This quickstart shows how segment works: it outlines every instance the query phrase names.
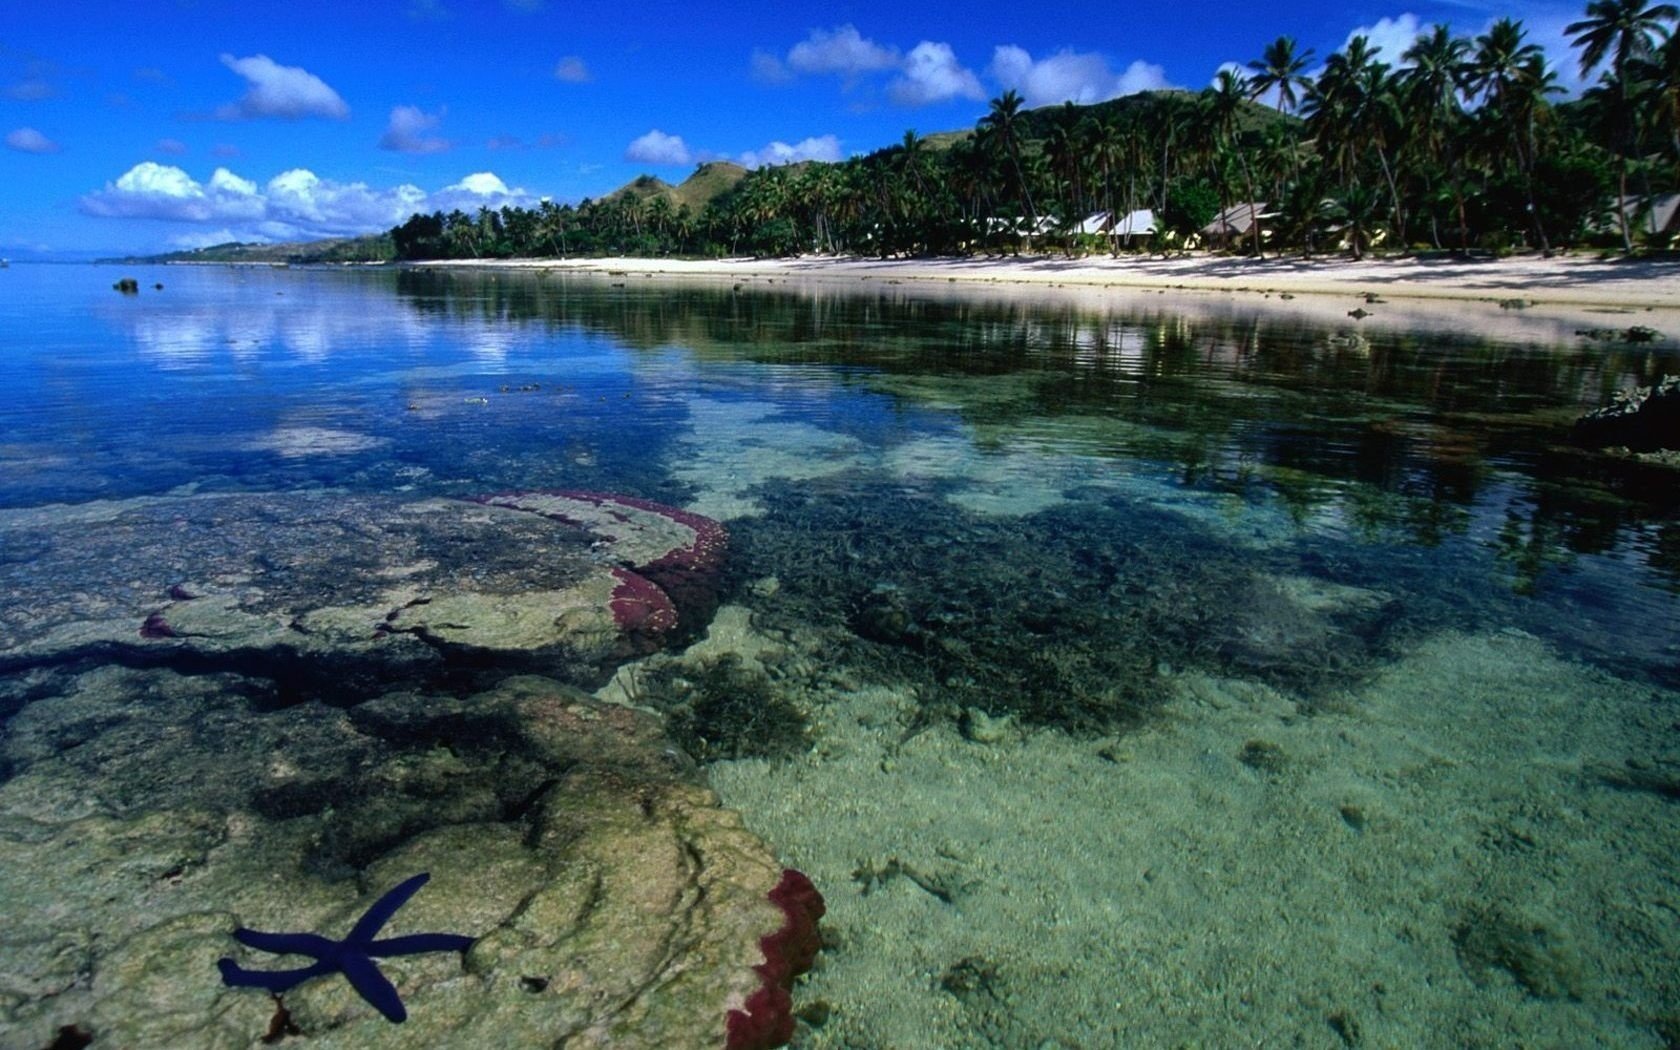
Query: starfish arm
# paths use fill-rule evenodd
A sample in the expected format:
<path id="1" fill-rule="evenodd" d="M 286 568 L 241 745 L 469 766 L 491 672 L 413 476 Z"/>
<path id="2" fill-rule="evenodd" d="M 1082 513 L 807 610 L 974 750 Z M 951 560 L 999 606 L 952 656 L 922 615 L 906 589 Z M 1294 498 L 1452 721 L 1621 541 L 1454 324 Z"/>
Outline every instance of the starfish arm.
<path id="1" fill-rule="evenodd" d="M 261 988 L 276 994 L 283 994 L 299 984 L 314 977 L 332 972 L 334 968 L 330 964 L 319 963 L 303 968 L 272 971 L 257 971 L 245 969 L 229 958 L 222 958 L 217 962 L 224 984 L 230 987 L 252 987 Z"/>
<path id="2" fill-rule="evenodd" d="M 348 952 L 339 960 L 340 968 L 356 991 L 390 1021 L 394 1023 L 401 1023 L 406 1020 L 406 1011 L 395 988 L 368 956 L 355 952 Z"/>
<path id="3" fill-rule="evenodd" d="M 295 954 L 312 956 L 319 959 L 327 956 L 338 950 L 338 943 L 316 934 L 302 933 L 276 933 L 241 928 L 234 930 L 234 937 L 241 943 L 260 950 L 278 954 Z"/>
<path id="4" fill-rule="evenodd" d="M 356 924 L 345 940 L 346 944 L 365 944 L 371 941 L 385 924 L 429 879 L 429 873 L 420 873 L 399 884 L 376 901 Z"/>
<path id="5" fill-rule="evenodd" d="M 469 936 L 439 933 L 423 933 L 376 940 L 366 946 L 366 954 L 375 957 L 381 957 L 443 951 L 460 952 L 466 951 L 475 942 L 475 938 Z"/>

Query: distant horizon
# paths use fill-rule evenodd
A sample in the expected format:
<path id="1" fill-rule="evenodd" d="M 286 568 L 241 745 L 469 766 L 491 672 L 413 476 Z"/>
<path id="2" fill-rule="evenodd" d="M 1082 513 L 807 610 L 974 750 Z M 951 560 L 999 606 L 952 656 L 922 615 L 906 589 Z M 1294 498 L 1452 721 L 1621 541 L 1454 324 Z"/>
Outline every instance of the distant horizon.
<path id="1" fill-rule="evenodd" d="M 637 9 L 533 0 L 391 0 L 346 10 L 313 2 L 262 8 L 211 0 L 168 13 L 72 1 L 11 15 L 0 39 L 0 255 L 22 260 L 155 253 L 227 242 L 310 240 L 387 230 L 414 212 L 600 197 L 643 173 L 680 183 L 701 161 L 726 159 L 751 167 L 808 159 L 834 161 L 890 146 L 909 128 L 923 134 L 972 128 L 993 96 L 1016 89 L 1030 107 L 1103 100 L 1154 88 L 1201 89 L 1228 63 L 1246 64 L 1281 34 L 1314 51 L 1314 66 L 1360 32 L 1394 65 L 1412 37 L 1439 22 L 1472 37 L 1501 16 L 1521 19 L 1572 95 L 1581 88 L 1577 57 L 1562 35 L 1585 4 L 1538 3 L 1496 6 L 1469 0 L 1390 6 L 1283 4 L 1231 12 L 1220 7 L 1125 12 L 1065 1 L 1036 5 L 1029 18 L 992 0 L 934 12 L 878 3 L 726 5 L 710 9 L 704 26 L 687 6 L 657 1 Z"/>

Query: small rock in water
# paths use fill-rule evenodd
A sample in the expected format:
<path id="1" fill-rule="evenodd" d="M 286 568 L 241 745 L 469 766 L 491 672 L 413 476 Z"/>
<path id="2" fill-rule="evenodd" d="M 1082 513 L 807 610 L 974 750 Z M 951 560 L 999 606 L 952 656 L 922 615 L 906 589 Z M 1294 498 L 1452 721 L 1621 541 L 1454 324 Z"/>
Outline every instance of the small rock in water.
<path id="1" fill-rule="evenodd" d="M 959 725 L 962 734 L 969 742 L 984 744 L 995 744 L 1003 742 L 1015 732 L 1013 717 L 1009 715 L 994 717 L 979 709 L 970 707 L 964 709 Z"/>

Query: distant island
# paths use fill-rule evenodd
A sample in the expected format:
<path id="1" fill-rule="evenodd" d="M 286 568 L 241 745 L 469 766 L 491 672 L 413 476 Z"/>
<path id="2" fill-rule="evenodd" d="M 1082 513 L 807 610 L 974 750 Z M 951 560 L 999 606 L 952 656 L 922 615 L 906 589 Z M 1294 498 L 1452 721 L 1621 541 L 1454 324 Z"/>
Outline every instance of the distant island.
<path id="1" fill-rule="evenodd" d="M 387 232 L 349 238 L 335 238 L 304 242 L 262 243 L 229 242 L 193 249 L 186 249 L 151 255 L 135 255 L 97 259 L 97 263 L 137 265 L 144 264 L 196 264 L 298 265 L 390 262 L 396 257 L 393 241 Z"/>

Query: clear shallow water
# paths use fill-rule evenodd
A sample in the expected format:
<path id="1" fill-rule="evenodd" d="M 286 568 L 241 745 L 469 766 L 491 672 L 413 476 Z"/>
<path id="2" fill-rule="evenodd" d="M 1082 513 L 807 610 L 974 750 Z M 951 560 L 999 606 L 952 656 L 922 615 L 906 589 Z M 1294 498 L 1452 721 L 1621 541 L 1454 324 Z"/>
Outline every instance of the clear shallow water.
<path id="1" fill-rule="evenodd" d="M 929 734 L 994 745 L 1015 738 L 991 724 L 1068 731 L 1070 740 L 1123 740 L 1179 695 L 1254 687 L 1308 715 L 1358 705 L 1371 681 L 1433 663 L 1422 701 L 1446 717 L 1504 664 L 1430 650 L 1438 637 L 1511 638 L 1626 690 L 1672 687 L 1680 657 L 1680 526 L 1673 475 L 1577 454 L 1562 442 L 1567 422 L 1614 391 L 1676 366 L 1675 347 L 1624 349 L 1584 340 L 1502 343 L 1465 336 L 1312 326 L 1228 308 L 1189 311 L 1170 300 L 1103 311 L 994 302 L 935 289 L 811 290 L 472 273 L 13 266 L 0 285 L 0 511 L 167 494 L 318 491 L 460 497 L 511 489 L 577 489 L 638 495 L 725 519 L 733 532 L 729 607 L 750 607 L 758 631 L 822 639 L 820 667 L 807 655 L 769 676 L 812 724 L 819 749 L 844 750 L 840 713 L 821 709 L 827 694 L 887 689 L 893 737 Z M 1160 759 L 1183 777 L 1218 780 L 1269 768 L 1266 739 Z M 985 958 L 926 984 L 937 1002 L 991 1003 Z M 1042 1024 L 994 1019 L 950 1028 L 995 1046 L 1048 1037 Z M 1474 930 L 1458 955 L 1468 972 L 1502 965 Z M 847 995 L 845 952 L 826 995 L 855 1019 L 869 1011 Z M 841 870 L 823 889 L 845 899 L 880 880 Z M 1680 1010 L 1660 987 L 1641 991 L 1644 1016 Z M 1661 771 L 1671 759 L 1660 739 L 1632 756 Z M 132 272 L 143 292 L 120 297 L 109 284 Z M 1308 1044 L 1348 1026 L 1316 1019 Z M 1589 873 L 1562 867 L 1558 893 Z M 1093 1021 L 1087 1042 L 1122 1038 Z M 714 739 L 710 758 L 740 757 Z"/>
<path id="2" fill-rule="evenodd" d="M 1579 456 L 1563 442 L 1567 421 L 1615 391 L 1677 366 L 1674 345 L 1618 349 L 1578 338 L 1561 345 L 1504 345 L 1475 338 L 1314 329 L 1254 316 L 1198 318 L 1159 308 L 1098 314 L 879 288 L 875 294 L 721 289 L 514 275 L 192 268 L 140 270 L 141 296 L 112 293 L 115 268 L 20 266 L 6 275 L 0 379 L 0 508 L 133 497 L 189 486 L 199 491 L 332 487 L 461 495 L 511 488 L 584 488 L 632 493 L 677 504 L 734 497 L 722 510 L 754 509 L 753 486 L 819 478 L 835 494 L 911 479 L 989 523 L 1077 503 L 1113 512 L 1164 508 L 1207 532 L 1207 542 L 1299 562 L 1354 560 L 1371 572 L 1464 582 L 1462 615 L 1546 630 L 1570 649 L 1666 676 L 1679 659 L 1671 626 L 1680 585 L 1680 495 L 1669 474 Z"/>

